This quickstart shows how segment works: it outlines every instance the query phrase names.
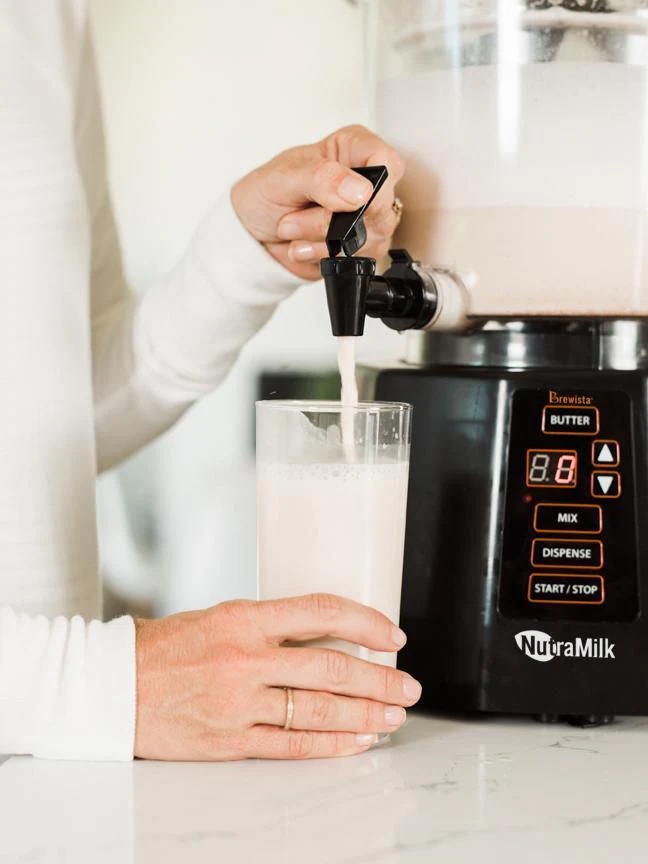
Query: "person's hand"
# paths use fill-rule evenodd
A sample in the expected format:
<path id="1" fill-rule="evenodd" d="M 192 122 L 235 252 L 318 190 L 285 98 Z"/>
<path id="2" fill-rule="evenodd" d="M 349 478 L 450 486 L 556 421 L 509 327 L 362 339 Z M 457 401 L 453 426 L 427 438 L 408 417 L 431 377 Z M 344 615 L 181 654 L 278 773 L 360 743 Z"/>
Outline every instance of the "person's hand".
<path id="1" fill-rule="evenodd" d="M 362 126 L 350 126 L 336 132 L 317 143 L 287 150 L 241 179 L 232 189 L 232 203 L 240 220 L 250 234 L 266 247 L 269 253 L 293 273 L 304 279 L 320 279 L 319 261 L 328 254 L 324 242 L 332 212 L 355 211 L 371 196 L 372 184 L 353 171 L 352 167 L 386 165 L 390 176 L 365 215 L 368 239 L 360 254 L 380 259 L 388 250 L 390 239 L 397 224 L 397 216 L 393 208 L 395 184 L 403 177 L 404 165 L 398 154 L 376 135 Z"/>
<path id="2" fill-rule="evenodd" d="M 394 731 L 405 721 L 404 707 L 413 705 L 420 696 L 421 686 L 408 674 L 325 648 L 282 646 L 284 640 L 307 641 L 327 634 L 380 651 L 394 652 L 404 645 L 405 635 L 381 613 L 335 595 L 317 594 L 274 601 L 239 601 L 225 603 L 205 611 L 180 614 L 157 620 L 136 621 L 137 711 L 135 750 L 136 757 L 172 760 L 235 760 L 254 757 L 284 759 L 343 756 L 363 752 L 376 741 L 376 734 Z M 294 688 L 294 717 L 290 731 L 282 729 L 286 720 L 286 687 Z"/>

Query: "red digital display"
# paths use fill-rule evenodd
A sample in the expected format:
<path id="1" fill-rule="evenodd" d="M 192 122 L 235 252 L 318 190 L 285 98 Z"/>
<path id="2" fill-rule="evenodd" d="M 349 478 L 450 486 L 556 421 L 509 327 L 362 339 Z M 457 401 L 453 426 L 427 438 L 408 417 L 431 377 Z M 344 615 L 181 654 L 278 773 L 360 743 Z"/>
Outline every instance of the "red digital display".
<path id="1" fill-rule="evenodd" d="M 578 459 L 577 452 L 573 450 L 539 450 L 529 449 L 527 453 L 527 463 L 526 482 L 529 487 L 575 488 L 577 484 L 577 477 Z"/>

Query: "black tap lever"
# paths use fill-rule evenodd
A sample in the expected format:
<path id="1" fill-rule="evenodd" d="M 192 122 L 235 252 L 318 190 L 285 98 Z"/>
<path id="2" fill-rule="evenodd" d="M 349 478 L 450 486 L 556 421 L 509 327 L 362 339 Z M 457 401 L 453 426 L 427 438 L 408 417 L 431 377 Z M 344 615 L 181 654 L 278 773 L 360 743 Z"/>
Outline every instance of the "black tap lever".
<path id="1" fill-rule="evenodd" d="M 362 217 L 377 195 L 388 176 L 388 172 L 385 166 L 355 167 L 353 170 L 370 181 L 374 187 L 372 195 L 361 208 L 353 212 L 341 212 L 333 214 L 326 237 L 326 242 L 330 258 L 334 258 L 342 252 L 347 256 L 353 256 L 365 243 L 367 239 L 366 227 Z"/>
<path id="2" fill-rule="evenodd" d="M 461 329 L 468 325 L 468 297 L 464 283 L 458 275 L 449 270 L 429 268 L 414 260 L 405 249 L 390 249 L 391 265 L 382 275 L 376 275 L 376 260 L 369 257 L 353 257 L 366 241 L 366 231 L 362 217 L 388 176 L 387 169 L 383 166 L 353 169 L 374 184 L 373 194 L 363 207 L 353 213 L 333 213 L 326 240 L 330 257 L 321 259 L 320 271 L 324 279 L 332 333 L 339 337 L 357 337 L 363 334 L 365 317 L 379 318 L 389 328 L 399 331 L 414 329 Z"/>
<path id="3" fill-rule="evenodd" d="M 434 319 L 438 306 L 437 286 L 430 275 L 424 276 L 418 263 L 413 260 L 406 250 L 398 249 L 389 251 L 393 263 L 383 276 L 376 275 L 376 260 L 368 257 L 353 257 L 366 241 L 366 230 L 362 217 L 388 176 L 387 169 L 383 166 L 353 169 L 374 184 L 373 194 L 363 207 L 352 213 L 333 213 L 326 240 L 330 257 L 321 259 L 320 268 L 325 284 L 332 333 L 336 336 L 362 336 L 366 316 L 382 319 L 387 326 L 395 330 L 420 329 L 425 327 Z"/>

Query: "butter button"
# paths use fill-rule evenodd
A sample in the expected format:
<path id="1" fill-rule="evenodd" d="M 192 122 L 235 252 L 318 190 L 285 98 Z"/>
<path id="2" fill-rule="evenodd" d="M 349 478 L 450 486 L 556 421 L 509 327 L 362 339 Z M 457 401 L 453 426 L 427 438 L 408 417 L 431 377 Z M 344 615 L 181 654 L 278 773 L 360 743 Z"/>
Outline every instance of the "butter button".
<path id="1" fill-rule="evenodd" d="M 542 417 L 542 430 L 545 434 L 564 435 L 596 435 L 599 431 L 599 412 L 597 408 L 576 408 L 549 406 L 545 406 Z"/>

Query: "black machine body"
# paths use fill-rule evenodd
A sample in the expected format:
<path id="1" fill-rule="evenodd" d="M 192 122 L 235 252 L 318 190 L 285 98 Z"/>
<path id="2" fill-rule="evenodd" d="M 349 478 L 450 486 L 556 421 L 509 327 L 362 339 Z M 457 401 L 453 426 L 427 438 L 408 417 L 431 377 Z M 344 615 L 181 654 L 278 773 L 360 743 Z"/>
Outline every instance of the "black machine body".
<path id="1" fill-rule="evenodd" d="M 611 334 L 615 324 L 536 321 L 528 334 L 517 325 L 471 334 L 426 334 L 420 363 L 363 369 L 364 398 L 409 401 L 414 407 L 413 433 L 401 613 L 401 624 L 409 636 L 398 663 L 423 683 L 423 707 L 536 715 L 544 719 L 563 718 L 584 724 L 604 722 L 614 714 L 648 714 L 648 464 L 648 370 L 605 368 L 605 327 Z"/>
<path id="2" fill-rule="evenodd" d="M 373 199 L 354 214 L 334 214 L 327 239 L 330 257 L 321 260 L 333 335 L 361 336 L 367 314 L 398 330 L 408 330 L 407 362 L 363 370 L 362 398 L 412 403 L 414 414 L 400 623 L 409 636 L 398 663 L 423 683 L 423 707 L 530 715 L 546 720 L 560 718 L 585 725 L 607 722 L 614 714 L 648 714 L 648 396 L 648 322 L 530 318 L 525 321 L 481 321 L 470 318 L 468 296 L 461 278 L 451 271 L 424 267 L 404 250 L 393 251 L 391 267 L 379 277 L 374 259 L 353 257 L 367 238 L 361 217 Z M 374 183 L 374 196 L 387 175 L 381 167 L 358 170 Z"/>

